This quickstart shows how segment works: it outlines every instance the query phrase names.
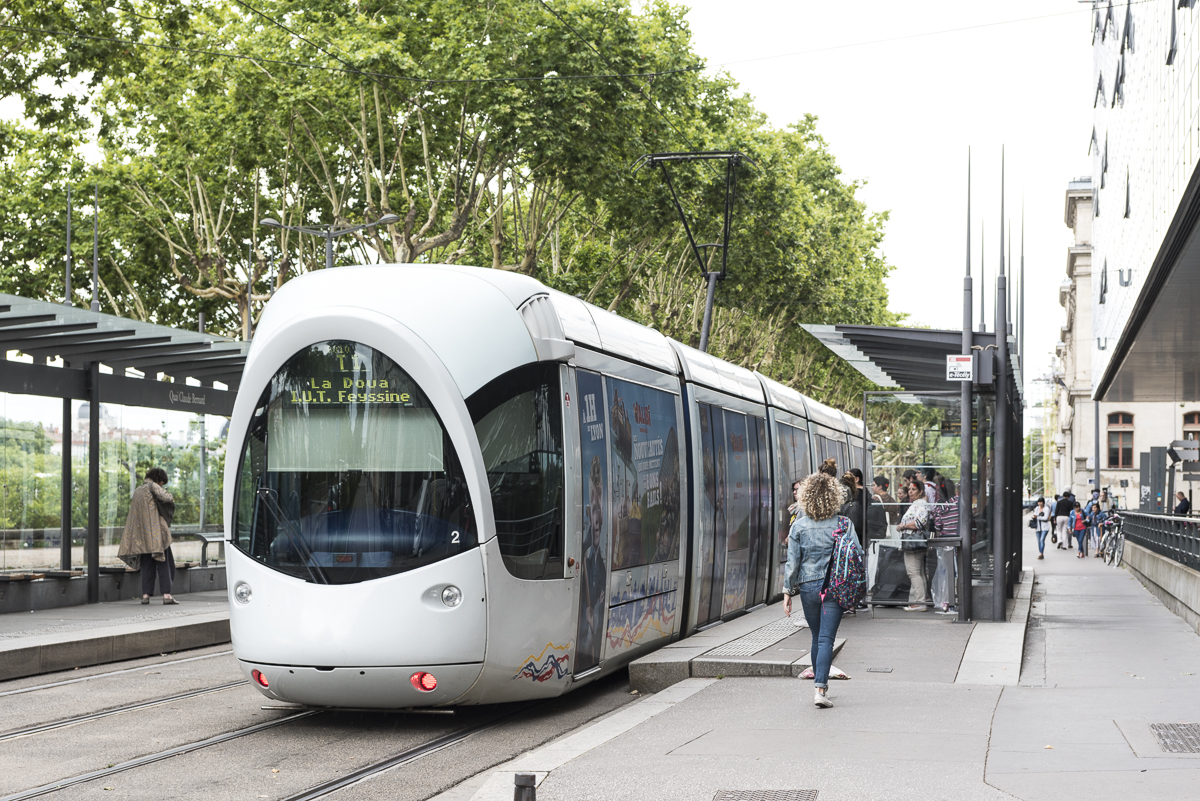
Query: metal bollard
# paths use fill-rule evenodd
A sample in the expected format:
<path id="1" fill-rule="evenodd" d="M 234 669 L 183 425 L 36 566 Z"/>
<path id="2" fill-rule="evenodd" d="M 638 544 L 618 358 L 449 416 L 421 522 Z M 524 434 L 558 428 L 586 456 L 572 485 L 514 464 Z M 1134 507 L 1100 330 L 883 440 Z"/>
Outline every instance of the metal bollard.
<path id="1" fill-rule="evenodd" d="M 534 774 L 524 773 L 515 774 L 514 801 L 536 801 L 536 778 Z"/>

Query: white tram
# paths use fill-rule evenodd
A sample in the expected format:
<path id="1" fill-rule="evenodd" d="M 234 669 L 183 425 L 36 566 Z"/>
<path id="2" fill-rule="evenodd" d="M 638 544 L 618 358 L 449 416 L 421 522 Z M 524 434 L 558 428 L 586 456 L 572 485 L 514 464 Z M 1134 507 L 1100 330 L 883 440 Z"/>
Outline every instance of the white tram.
<path id="1" fill-rule="evenodd" d="M 230 429 L 225 491 L 228 580 L 234 653 L 257 688 L 272 699 L 314 706 L 391 708 L 500 702 L 559 695 L 662 645 L 780 596 L 791 482 L 828 457 L 871 474 L 863 424 L 763 376 L 721 361 L 522 275 L 453 265 L 339 267 L 289 281 L 268 304 L 250 350 Z"/>

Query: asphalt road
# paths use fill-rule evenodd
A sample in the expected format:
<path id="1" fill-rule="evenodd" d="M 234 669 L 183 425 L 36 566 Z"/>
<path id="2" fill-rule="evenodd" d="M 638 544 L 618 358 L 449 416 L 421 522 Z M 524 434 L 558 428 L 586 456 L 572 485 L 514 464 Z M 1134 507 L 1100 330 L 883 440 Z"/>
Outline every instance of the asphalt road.
<path id="1" fill-rule="evenodd" d="M 463 729 L 493 724 L 467 738 L 329 794 L 332 800 L 382 799 L 406 801 L 424 800 L 478 773 L 578 727 L 635 699 L 624 671 L 557 699 L 537 703 L 459 708 L 452 715 L 324 712 L 288 720 L 296 712 L 261 709 L 272 703 L 246 683 L 221 688 L 244 678 L 226 646 L 0 683 L 0 800 L 171 749 L 190 746 L 215 736 L 274 721 L 278 725 L 40 795 L 46 799 L 205 799 L 284 799 Z M 27 729 L 204 690 L 212 691 L 16 736 Z"/>

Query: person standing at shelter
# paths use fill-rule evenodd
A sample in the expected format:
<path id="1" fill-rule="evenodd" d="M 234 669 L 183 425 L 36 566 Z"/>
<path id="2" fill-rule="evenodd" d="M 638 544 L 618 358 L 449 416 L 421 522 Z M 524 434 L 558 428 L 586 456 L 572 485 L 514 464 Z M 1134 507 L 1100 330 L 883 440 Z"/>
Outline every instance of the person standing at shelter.
<path id="1" fill-rule="evenodd" d="M 817 707 L 827 708 L 833 705 L 827 694 L 834 642 L 844 612 L 836 600 L 823 598 L 834 545 L 834 531 L 844 524 L 850 545 L 861 554 L 853 522 L 838 513 L 842 502 L 840 489 L 835 479 L 823 473 L 817 473 L 805 479 L 801 488 L 800 498 L 803 514 L 797 518 L 789 533 L 783 604 L 784 614 L 790 617 L 792 609 L 792 597 L 799 594 L 804 615 L 812 634 L 811 649 L 815 688 L 814 703 Z"/>
<path id="2" fill-rule="evenodd" d="M 889 525 L 894 525 L 898 524 L 900 517 L 897 501 L 887 493 L 890 483 L 885 476 L 879 475 L 874 478 L 873 483 L 876 497 L 880 500 L 884 507 Z"/>
<path id="3" fill-rule="evenodd" d="M 931 518 L 930 506 L 926 499 L 926 491 L 921 479 L 914 477 L 906 487 L 910 504 L 898 527 L 902 540 L 902 550 L 906 572 L 910 580 L 909 605 L 904 607 L 904 611 L 926 611 L 928 599 L 924 565 L 927 548 L 927 540 Z"/>
<path id="4" fill-rule="evenodd" d="M 1035 527 L 1038 545 L 1038 559 L 1044 559 L 1045 540 L 1050 531 L 1050 525 L 1051 513 L 1044 497 L 1037 498 L 1037 505 L 1034 513 Z"/>
<path id="5" fill-rule="evenodd" d="M 160 468 L 153 468 L 147 471 L 144 483 L 133 492 L 130 501 L 130 509 L 117 556 L 132 568 L 141 572 L 142 604 L 148 604 L 154 592 L 156 576 L 163 596 L 163 605 L 173 605 L 179 603 L 171 594 L 175 564 L 171 548 L 172 542 L 170 526 L 173 522 L 175 507 L 173 496 L 164 489 L 168 481 L 166 472 Z"/>

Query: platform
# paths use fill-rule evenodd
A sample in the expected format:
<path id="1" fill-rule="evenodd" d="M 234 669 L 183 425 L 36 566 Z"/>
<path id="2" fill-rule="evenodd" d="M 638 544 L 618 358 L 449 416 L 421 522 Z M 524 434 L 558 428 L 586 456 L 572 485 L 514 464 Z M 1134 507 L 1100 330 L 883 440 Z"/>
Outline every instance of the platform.
<path id="1" fill-rule="evenodd" d="M 146 606 L 134 599 L 37 611 L 0 614 L 0 680 L 9 679 L 212 645 L 230 641 L 227 593 L 221 590 L 176 595 L 179 605 L 163 606 L 159 596 Z"/>

